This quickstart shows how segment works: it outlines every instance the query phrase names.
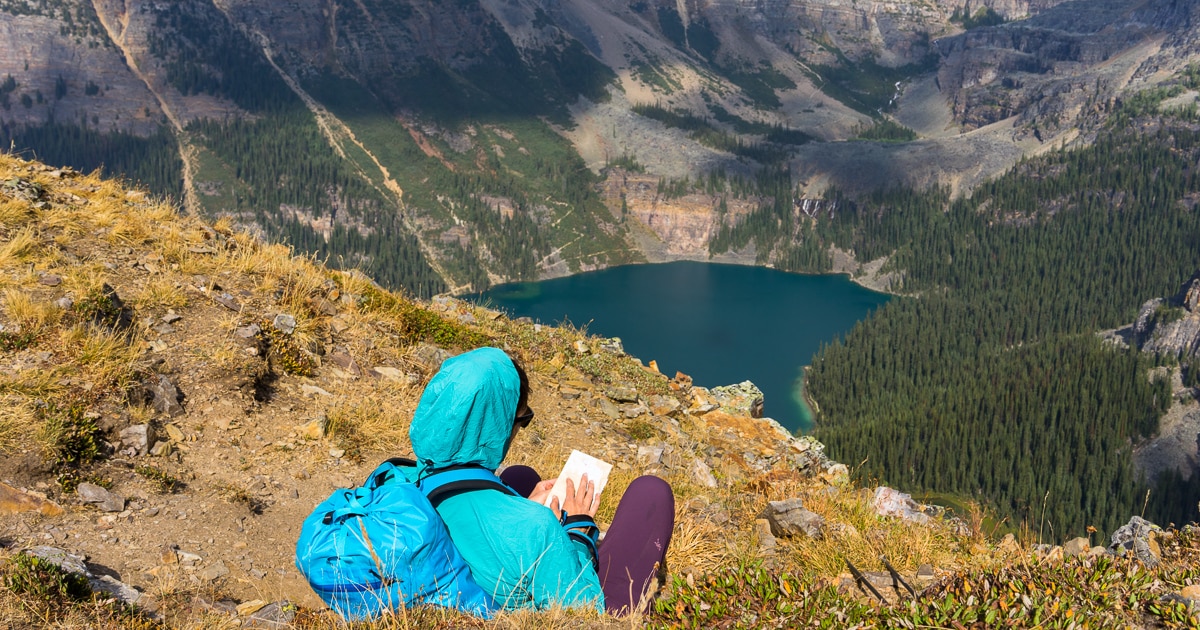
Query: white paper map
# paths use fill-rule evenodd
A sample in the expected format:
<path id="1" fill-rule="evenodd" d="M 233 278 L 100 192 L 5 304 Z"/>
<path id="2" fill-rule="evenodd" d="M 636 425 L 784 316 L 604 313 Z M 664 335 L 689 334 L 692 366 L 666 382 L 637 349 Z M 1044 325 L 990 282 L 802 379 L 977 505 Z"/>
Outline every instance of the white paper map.
<path id="1" fill-rule="evenodd" d="M 566 482 L 569 478 L 578 490 L 580 479 L 585 472 L 589 481 L 593 483 L 596 498 L 600 496 L 608 480 L 613 465 L 574 449 L 573 450 L 563 468 L 544 504 L 549 507 L 553 498 L 557 496 L 560 508 L 564 501 L 566 493 Z"/>

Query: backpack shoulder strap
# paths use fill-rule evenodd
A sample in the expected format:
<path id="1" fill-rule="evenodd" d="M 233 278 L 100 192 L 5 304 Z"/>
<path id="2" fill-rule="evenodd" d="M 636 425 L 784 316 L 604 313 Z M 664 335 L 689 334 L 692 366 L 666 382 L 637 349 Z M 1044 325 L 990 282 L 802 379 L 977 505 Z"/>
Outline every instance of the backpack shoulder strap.
<path id="1" fill-rule="evenodd" d="M 473 465 L 465 465 L 436 470 L 427 475 L 417 483 L 418 487 L 426 496 L 430 503 L 436 507 L 448 497 L 468 491 L 479 490 L 494 490 L 515 496 L 520 496 L 517 492 L 505 484 L 492 472 L 482 467 Z"/>

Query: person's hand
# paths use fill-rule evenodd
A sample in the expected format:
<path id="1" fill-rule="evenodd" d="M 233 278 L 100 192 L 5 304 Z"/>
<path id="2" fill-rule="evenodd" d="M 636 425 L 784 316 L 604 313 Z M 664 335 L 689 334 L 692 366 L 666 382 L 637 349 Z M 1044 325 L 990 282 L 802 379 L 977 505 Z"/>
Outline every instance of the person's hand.
<path id="1" fill-rule="evenodd" d="M 551 479 L 538 482 L 529 496 L 528 499 L 542 505 L 544 505 L 547 498 L 554 485 L 556 480 Z"/>
<path id="2" fill-rule="evenodd" d="M 587 473 L 581 475 L 579 488 L 575 487 L 574 483 L 568 478 L 566 482 L 566 488 L 565 497 L 560 507 L 557 496 L 552 500 L 550 508 L 556 515 L 565 510 L 568 516 L 583 514 L 594 517 L 598 508 L 598 497 L 595 493 L 594 483 L 588 480 Z"/>

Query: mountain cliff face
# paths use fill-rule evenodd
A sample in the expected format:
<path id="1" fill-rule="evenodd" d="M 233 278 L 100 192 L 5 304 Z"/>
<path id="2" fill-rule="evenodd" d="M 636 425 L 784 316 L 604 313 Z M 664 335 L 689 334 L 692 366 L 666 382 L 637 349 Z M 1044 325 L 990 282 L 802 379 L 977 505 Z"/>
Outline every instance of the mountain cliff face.
<path id="1" fill-rule="evenodd" d="M 1132 329 L 1133 336 L 1140 350 L 1187 359 L 1200 358 L 1200 273 L 1185 283 L 1178 294 L 1169 299 L 1155 298 L 1144 304 Z"/>
<path id="2" fill-rule="evenodd" d="M 657 256 L 705 256 L 707 228 L 663 229 L 655 209 L 674 202 L 657 194 L 657 179 L 696 181 L 716 171 L 750 180 L 763 168 L 786 170 L 804 197 L 820 197 L 826 190 L 865 191 L 884 185 L 947 185 L 960 194 L 1024 156 L 1087 135 L 1124 90 L 1159 82 L 1199 55 L 1196 7 L 1167 1 L 842 2 L 834 0 L 0 0 L 0 140 L 50 160 L 90 169 L 102 165 L 181 199 L 190 210 L 233 218 L 304 249 L 360 267 L 389 284 L 425 295 L 501 281 L 545 277 Z M 623 207 L 600 171 L 629 158 L 641 165 L 656 194 L 627 194 Z M 746 215 L 744 208 L 719 217 L 708 196 L 673 208 L 672 225 L 706 226 Z M 911 127 L 915 138 L 902 142 L 846 142 L 885 119 Z M 652 106 L 665 113 L 651 118 L 642 108 Z"/>

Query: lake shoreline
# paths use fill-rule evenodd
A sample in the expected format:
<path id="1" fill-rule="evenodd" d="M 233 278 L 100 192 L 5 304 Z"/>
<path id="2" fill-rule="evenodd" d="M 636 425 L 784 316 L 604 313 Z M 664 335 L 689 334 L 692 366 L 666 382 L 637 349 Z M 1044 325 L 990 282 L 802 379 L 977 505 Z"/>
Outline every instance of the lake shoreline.
<path id="1" fill-rule="evenodd" d="M 788 273 L 764 266 L 688 260 L 670 263 L 624 265 L 539 282 L 502 285 L 467 299 L 551 325 L 562 321 L 587 322 L 590 334 L 622 338 L 626 351 L 647 361 L 655 359 L 663 372 L 679 371 L 691 375 L 698 386 L 712 387 L 751 381 L 765 393 L 765 413 L 798 436 L 812 431 L 815 406 L 806 397 L 803 368 L 821 346 L 843 336 L 854 325 L 892 297 L 862 286 L 846 274 L 808 274 Z"/>

